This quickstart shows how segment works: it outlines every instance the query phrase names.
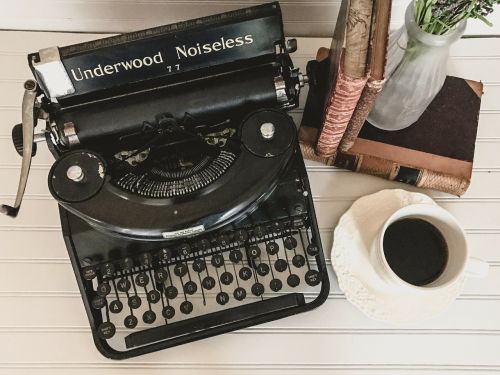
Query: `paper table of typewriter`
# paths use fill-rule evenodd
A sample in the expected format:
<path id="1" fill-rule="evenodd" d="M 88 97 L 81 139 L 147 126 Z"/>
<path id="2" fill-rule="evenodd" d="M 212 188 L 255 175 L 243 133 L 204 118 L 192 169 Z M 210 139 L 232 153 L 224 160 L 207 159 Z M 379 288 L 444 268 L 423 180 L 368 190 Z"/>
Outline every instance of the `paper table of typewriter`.
<path id="1" fill-rule="evenodd" d="M 284 111 L 296 107 L 304 78 L 293 66 L 289 54 L 295 50 L 295 40 L 285 42 L 279 5 L 275 3 L 66 47 L 44 49 L 27 57 L 36 79 L 25 82 L 22 123 L 13 128 L 14 143 L 23 160 L 19 190 L 14 206 L 2 206 L 2 212 L 16 217 L 21 202 L 32 156 L 38 141 L 45 139 L 56 160 L 48 176 L 49 189 L 59 204 L 64 236 L 98 350 L 110 358 L 125 358 L 291 315 L 319 306 L 328 295 L 329 285 L 306 172 L 297 144 L 295 123 Z M 46 120 L 45 130 L 33 132 L 38 119 Z"/>

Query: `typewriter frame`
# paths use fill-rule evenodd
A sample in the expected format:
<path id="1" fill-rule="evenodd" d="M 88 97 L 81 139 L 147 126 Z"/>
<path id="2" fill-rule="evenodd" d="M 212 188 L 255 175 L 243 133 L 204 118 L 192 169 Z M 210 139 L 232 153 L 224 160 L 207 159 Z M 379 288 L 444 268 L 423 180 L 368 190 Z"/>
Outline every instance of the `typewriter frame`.
<path id="1" fill-rule="evenodd" d="M 266 145 L 263 154 L 251 149 L 247 141 L 251 138 L 268 145 L 261 128 L 258 133 L 251 133 L 252 137 L 243 139 L 243 124 L 250 114 L 265 110 L 277 112 L 283 115 L 282 111 L 297 107 L 300 88 L 304 83 L 303 78 L 298 69 L 294 69 L 292 62 L 288 54 L 296 49 L 294 43 L 285 43 L 281 14 L 278 2 L 231 12 L 225 14 L 206 17 L 198 20 L 183 22 L 115 37 L 59 48 L 53 47 L 28 56 L 30 65 L 38 82 L 30 80 L 25 83 L 25 95 L 23 99 L 23 122 L 13 128 L 13 139 L 17 150 L 23 157 L 23 164 L 16 202 L 13 207 L 4 205 L 0 207 L 2 213 L 15 217 L 19 211 L 32 157 L 36 152 L 35 138 L 46 140 L 49 149 L 56 160 L 49 174 L 48 182 L 51 193 L 58 200 L 63 235 L 90 324 L 95 345 L 104 356 L 114 359 L 123 359 L 213 336 L 293 315 L 310 310 L 320 305 L 327 299 L 329 292 L 329 279 L 324 257 L 309 184 L 305 166 L 296 137 L 296 129 L 289 124 L 294 122 L 288 115 L 285 121 L 287 132 L 277 134 L 294 135 L 286 139 L 285 146 L 275 152 Z M 99 123 L 94 127 L 95 119 L 88 113 L 102 115 L 101 120 L 112 119 L 121 112 L 122 98 L 130 103 L 142 93 L 149 92 L 160 99 L 152 111 L 160 129 L 161 125 L 158 115 L 169 117 L 170 113 L 157 113 L 158 109 L 170 98 L 164 95 L 166 87 L 179 84 L 170 75 L 158 76 L 158 72 L 144 75 L 140 80 L 128 84 L 124 81 L 114 86 L 114 82 L 105 80 L 95 86 L 89 85 L 78 86 L 76 81 L 72 93 L 57 85 L 58 78 L 55 74 L 55 87 L 50 81 L 50 75 L 44 75 L 43 65 L 57 63 L 59 73 L 63 72 L 68 73 L 68 68 L 63 66 L 59 53 L 63 57 L 95 63 L 95 51 L 107 51 L 108 57 L 114 54 L 109 48 L 126 43 L 135 43 L 135 51 L 144 51 L 143 42 L 150 43 L 149 37 L 176 37 L 177 28 L 196 33 L 202 32 L 202 26 L 217 27 L 220 19 L 223 27 L 234 27 L 237 31 L 240 24 L 248 28 L 251 21 L 257 21 L 253 26 L 261 36 L 266 33 L 256 25 L 267 24 L 272 31 L 269 38 L 251 50 L 237 54 L 230 59 L 223 57 L 220 65 L 212 58 L 199 66 L 200 70 L 192 72 L 198 67 L 196 63 L 178 76 L 185 81 L 187 87 L 198 80 L 205 79 L 204 75 L 212 69 L 214 76 L 210 76 L 213 88 L 213 77 L 223 77 L 226 73 L 225 80 L 230 82 L 232 78 L 243 78 L 242 84 L 238 88 L 243 90 L 251 81 L 254 89 L 251 96 L 246 92 L 242 97 L 247 98 L 248 102 L 240 101 L 238 105 L 228 104 L 230 109 L 224 112 L 227 108 L 225 100 L 232 102 L 230 94 L 217 96 L 218 104 L 224 103 L 214 118 L 220 117 L 221 109 L 225 116 L 230 112 L 232 120 L 230 127 L 238 129 L 240 146 L 248 155 L 252 154 L 252 158 L 241 159 L 254 166 L 267 158 L 273 158 L 275 164 L 263 164 L 272 166 L 277 173 L 272 182 L 263 180 L 262 174 L 254 174 L 252 179 L 239 179 L 238 200 L 233 193 L 230 199 L 223 195 L 229 191 L 220 189 L 219 203 L 234 203 L 238 208 L 227 214 L 218 212 L 210 215 L 208 222 L 211 226 L 198 225 L 203 228 L 203 235 L 210 235 L 221 229 L 227 229 L 230 221 L 236 223 L 253 224 L 253 219 L 245 220 L 245 211 L 257 210 L 261 203 L 279 192 L 275 198 L 281 198 L 290 192 L 291 202 L 306 206 L 298 209 L 283 206 L 280 199 L 273 201 L 271 207 L 278 216 L 270 216 L 261 212 L 257 216 L 258 224 L 271 225 L 276 223 L 280 224 L 279 234 L 272 234 L 271 240 L 287 235 L 292 236 L 306 230 L 308 244 L 314 244 L 318 251 L 316 255 L 309 254 L 311 259 L 315 258 L 317 270 L 309 268 L 308 256 L 303 248 L 309 270 L 315 272 L 313 282 L 308 285 L 317 287 L 321 282 L 321 288 L 312 301 L 306 303 L 304 294 L 299 292 L 288 292 L 284 295 L 264 299 L 262 294 L 265 289 L 261 283 L 261 294 L 254 293 L 255 296 L 262 297 L 262 301 L 246 303 L 236 307 L 229 307 L 224 310 L 201 314 L 196 317 L 168 323 L 151 329 L 165 331 L 165 327 L 185 327 L 196 319 L 209 325 L 209 328 L 197 326 L 183 331 L 176 335 L 161 337 L 156 340 L 143 336 L 143 343 L 137 340 L 129 345 L 127 341 L 135 332 L 124 338 L 128 350 L 121 351 L 112 347 L 98 330 L 104 321 L 102 308 L 93 307 L 91 301 L 95 294 L 92 278 L 88 279 L 83 277 L 84 269 L 99 267 L 100 261 L 118 261 L 112 258 L 112 249 L 106 248 L 106 254 L 99 241 L 116 238 L 116 242 L 136 241 L 141 247 L 134 256 L 150 251 L 153 245 L 159 249 L 176 242 L 181 238 L 186 240 L 197 237 L 193 233 L 178 230 L 180 225 L 193 225 L 182 228 L 190 231 L 208 214 L 207 207 L 203 207 L 202 213 L 193 218 L 187 214 L 185 220 L 172 223 L 163 215 L 151 209 L 145 213 L 141 211 L 147 228 L 124 225 L 131 223 L 131 220 L 114 222 L 117 216 L 107 217 L 111 221 L 99 220 L 104 217 L 95 218 L 82 208 L 86 205 L 90 205 L 90 200 L 97 196 L 105 183 L 111 183 L 108 175 L 104 158 L 106 149 L 100 150 L 98 145 L 104 145 L 115 136 L 115 132 L 128 136 L 135 133 L 140 125 L 151 124 L 143 116 L 153 95 L 141 102 L 134 108 L 138 114 L 129 121 L 126 129 L 119 128 L 122 124 L 115 120 L 114 128 L 103 131 Z M 85 154 L 104 163 L 97 169 L 93 168 L 93 172 L 85 175 L 87 187 L 98 181 L 98 186 L 94 192 L 87 195 L 83 187 L 75 188 L 81 180 L 70 178 L 68 165 L 63 163 L 63 168 L 58 170 L 59 162 L 76 153 Z M 72 184 L 68 189 L 73 195 L 76 191 L 76 200 L 60 195 L 61 190 L 54 189 L 54 181 Z M 33 132 L 37 118 L 46 120 L 47 125 L 45 131 L 35 136 Z M 242 180 L 251 185 L 254 180 L 259 182 L 254 185 L 260 185 L 249 194 L 242 194 Z M 167 260 L 167 269 L 170 265 L 191 260 L 195 258 L 182 258 L 177 254 L 172 262 Z M 93 241 L 89 241 L 89 246 L 82 246 L 82 239 L 89 240 L 88 233 L 102 232 Z M 95 259 L 88 258 L 88 248 L 93 246 L 101 250 L 92 249 L 92 253 L 102 251 L 104 255 L 99 254 Z M 170 118 L 175 127 L 179 128 L 177 121 L 180 117 L 178 113 Z M 160 219 L 161 228 L 153 226 L 159 221 L 150 220 L 156 213 Z M 137 271 L 123 271 L 119 275 L 133 276 Z M 258 240 L 251 228 L 250 232 L 254 237 L 254 244 L 263 243 L 263 239 Z M 228 250 L 224 249 L 200 255 L 204 257 Z M 77 133 L 78 131 L 88 138 L 81 143 Z M 261 79 L 256 81 L 251 72 L 259 72 Z M 105 299 L 107 319 L 105 323 L 110 323 L 108 306 Z M 127 201 L 126 192 L 115 194 Z M 178 232 L 185 232 L 171 240 L 169 236 Z M 174 206 L 171 201 L 164 200 L 163 205 Z M 124 254 L 131 251 L 127 245 L 122 249 Z M 103 202 L 102 196 L 92 204 Z M 43 94 L 45 95 L 39 103 L 36 99 Z M 210 105 L 209 101 L 204 103 L 204 109 Z M 288 283 L 292 288 L 298 285 L 298 280 L 296 284 Z M 281 286 L 277 289 L 270 287 L 275 292 L 281 290 Z M 127 209 L 124 205 L 121 209 L 123 214 Z M 279 158 L 281 154 L 286 155 L 287 159 Z M 263 126 L 263 122 L 257 122 L 258 127 Z M 100 281 L 110 281 L 100 276 Z M 163 203 L 156 203 L 151 206 L 159 206 Z M 122 146 L 121 141 L 117 139 L 117 144 Z M 280 192 L 281 184 L 286 187 Z M 108 153 L 107 157 L 112 157 L 113 153 Z M 184 114 L 191 115 L 187 109 Z M 247 61 L 249 66 L 243 69 Z M 105 107 L 101 112 L 101 103 Z M 182 130 L 188 133 L 182 124 Z M 81 164 L 69 164 L 74 167 Z M 119 188 L 113 185 L 111 190 Z M 245 240 L 245 246 L 251 244 Z M 197 190 L 194 197 L 199 197 Z M 78 239 L 74 234 L 81 234 Z M 137 127 L 131 130 L 130 125 Z M 290 276 L 298 277 L 290 272 Z M 196 249 L 199 254 L 204 252 Z M 93 137 L 88 137 L 89 131 Z M 122 114 L 122 121 L 126 115 Z M 114 144 L 112 149 L 118 148 Z M 303 247 L 304 242 L 300 234 Z M 147 329 L 139 332 L 151 331 Z M 77 124 L 72 123 L 73 118 Z M 126 162 L 122 160 L 117 164 Z M 228 72 L 223 71 L 228 67 Z M 103 133 L 105 138 L 100 138 Z M 112 337 L 115 332 L 113 327 Z M 214 68 L 209 64 L 215 64 Z M 113 276 L 107 275 L 113 280 Z M 145 130 L 141 127 L 140 132 Z M 225 199 L 221 199 L 221 194 Z M 301 223 L 297 226 L 297 221 Z"/>
<path id="2" fill-rule="evenodd" d="M 272 321 L 294 315 L 314 309 L 324 303 L 328 297 L 330 289 L 330 284 L 326 267 L 322 271 L 323 278 L 321 284 L 321 290 L 317 297 L 312 301 L 299 306 L 248 319 L 223 326 L 212 327 L 202 331 L 191 333 L 187 336 L 171 339 L 167 339 L 125 351 L 119 351 L 114 349 L 104 340 L 99 337 L 96 330 L 97 324 L 102 318 L 101 313 L 90 306 L 90 293 L 85 281 L 79 275 L 81 268 L 70 233 L 68 218 L 69 212 L 59 205 L 63 235 L 74 271 L 90 325 L 94 342 L 98 350 L 107 358 L 121 360 L 152 352 L 219 335 L 225 333 Z M 311 194 L 307 194 L 306 199 L 309 206 L 309 217 L 312 234 L 315 238 L 320 238 L 317 221 Z M 297 143 L 292 157 L 298 164 L 299 172 L 306 173 L 305 165 L 301 155 L 299 147 Z M 326 264 L 321 241 L 316 241 L 320 251 L 317 256 L 318 266 Z M 309 192 L 311 191 L 308 179 L 303 179 L 304 191 Z M 232 309 L 228 309 L 223 312 L 228 312 Z M 281 297 L 275 297 L 269 300 Z"/>

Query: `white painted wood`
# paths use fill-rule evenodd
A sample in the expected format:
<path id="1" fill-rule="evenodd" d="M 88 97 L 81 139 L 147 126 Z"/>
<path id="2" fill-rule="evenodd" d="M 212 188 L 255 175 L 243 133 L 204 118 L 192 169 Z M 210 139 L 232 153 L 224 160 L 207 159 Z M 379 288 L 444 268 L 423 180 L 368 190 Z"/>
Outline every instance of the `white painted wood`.
<path id="1" fill-rule="evenodd" d="M 460 76 L 484 80 L 486 92 L 482 108 L 472 183 L 468 192 L 460 199 L 441 192 L 426 191 L 440 204 L 454 214 L 465 228 L 473 254 L 486 260 L 493 266 L 488 280 L 470 280 L 460 298 L 441 316 L 418 324 L 394 326 L 369 320 L 345 300 L 332 274 L 332 292 L 325 305 L 315 311 L 124 362 L 112 362 L 102 357 L 94 347 L 60 230 L 56 203 L 50 198 L 45 179 L 53 159 L 42 144 L 35 160 L 27 189 L 27 198 L 18 219 L 0 218 L 0 375 L 34 374 L 163 374 L 168 372 L 183 374 L 301 374 L 310 373 L 372 375 L 383 373 L 396 374 L 500 374 L 500 252 L 498 248 L 500 241 L 500 100 L 498 64 L 500 60 L 500 38 L 483 39 L 462 39 L 453 48 L 448 70 Z M 30 76 L 25 59 L 26 53 L 49 45 L 63 45 L 96 38 L 101 35 L 22 32 L 0 32 L 0 202 L 12 201 L 17 187 L 20 160 L 10 144 L 11 125 L 18 122 L 22 80 Z M 308 169 L 321 227 L 322 241 L 329 260 L 333 227 L 342 213 L 360 196 L 386 188 L 404 188 L 414 191 L 422 190 L 370 176 L 360 175 L 308 162 Z M 328 45 L 328 39 L 300 39 L 295 60 L 300 67 L 314 55 L 318 47 Z M 87 3 L 97 6 L 144 3 L 125 0 L 94 0 Z M 74 0 L 58 3 L 62 8 L 74 4 Z M 301 110 L 294 110 L 293 117 L 300 122 Z M 148 0 L 148 4 L 163 5 L 162 1 Z M 56 0 L 48 0 L 47 5 L 52 6 Z M 227 5 L 229 1 L 221 0 L 218 4 Z M 6 16 L 0 11 L 1 23 Z"/>
<path id="2" fill-rule="evenodd" d="M 0 28 L 20 30 L 74 31 L 85 32 L 126 32 L 232 10 L 265 2 L 261 0 L 242 1 L 238 0 L 206 0 L 202 1 L 186 0 L 94 0 L 90 1 L 78 0 L 46 0 L 42 3 L 35 0 L 16 0 L 15 2 L 3 1 L 0 5 Z M 315 36 L 330 36 L 334 28 L 341 0 L 285 0 L 280 2 L 283 14 L 286 35 Z M 467 30 L 468 35 L 483 35 L 500 34 L 500 15 L 497 11 L 489 18 L 495 25 L 490 27 L 477 20 L 470 20 Z M 404 22 L 404 13 L 409 0 L 393 0 L 391 27 L 396 28 Z"/>

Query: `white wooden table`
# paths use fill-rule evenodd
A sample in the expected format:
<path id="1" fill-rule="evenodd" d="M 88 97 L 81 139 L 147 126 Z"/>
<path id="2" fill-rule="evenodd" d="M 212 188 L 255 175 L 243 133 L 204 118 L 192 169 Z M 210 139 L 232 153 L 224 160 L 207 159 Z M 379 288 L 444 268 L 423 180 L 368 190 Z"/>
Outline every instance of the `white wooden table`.
<path id="1" fill-rule="evenodd" d="M 61 235 L 56 203 L 49 195 L 46 180 L 52 158 L 43 144 L 35 157 L 24 203 L 18 219 L 0 217 L 0 374 L 144 374 L 178 373 L 183 374 L 295 374 L 318 373 L 353 374 L 432 374 L 446 372 L 457 374 L 500 374 L 500 38 L 462 39 L 453 48 L 449 69 L 450 74 L 483 81 L 485 85 L 472 183 L 466 195 L 460 198 L 437 192 L 428 192 L 437 202 L 455 215 L 466 230 L 473 254 L 490 262 L 491 272 L 488 280 L 470 280 L 460 298 L 440 317 L 420 324 L 396 326 L 371 321 L 349 304 L 335 283 L 326 304 L 312 312 L 122 362 L 113 362 L 102 357 L 94 347 L 83 307 Z M 10 135 L 12 125 L 19 122 L 23 81 L 30 76 L 25 54 L 48 46 L 74 43 L 99 37 L 91 34 L 82 34 L 2 31 L 0 37 L 0 199 L 12 204 L 17 185 L 20 160 L 11 144 Z M 415 189 L 405 185 L 310 163 L 308 168 L 320 223 L 323 245 L 328 259 L 332 241 L 332 231 L 340 215 L 360 196 L 386 188 Z M 330 45 L 328 39 L 299 39 L 299 49 L 293 60 L 304 70 L 306 61 L 313 57 L 318 47 Z M 301 116 L 300 108 L 293 113 L 298 122 Z"/>

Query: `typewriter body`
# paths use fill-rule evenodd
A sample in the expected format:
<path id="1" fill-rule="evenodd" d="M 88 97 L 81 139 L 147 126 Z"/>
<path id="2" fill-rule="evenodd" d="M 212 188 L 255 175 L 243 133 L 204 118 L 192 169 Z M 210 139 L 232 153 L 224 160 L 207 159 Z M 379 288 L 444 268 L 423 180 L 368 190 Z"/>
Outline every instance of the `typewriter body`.
<path id="1" fill-rule="evenodd" d="M 285 111 L 296 107 L 304 78 L 293 66 L 289 53 L 295 50 L 295 41 L 285 41 L 279 4 L 274 3 L 61 48 L 48 48 L 27 56 L 35 78 L 25 83 L 22 123 L 13 128 L 13 140 L 24 161 L 15 206 L 2 206 L 2 212 L 15 217 L 19 210 L 32 156 L 36 153 L 37 142 L 44 139 L 56 159 L 48 175 L 49 190 L 59 204 L 63 234 L 97 347 L 106 357 L 122 359 L 292 315 L 319 306 L 328 296 L 329 284 L 308 179 L 296 138 L 296 126 Z M 46 121 L 44 130 L 34 130 L 39 119 Z"/>

